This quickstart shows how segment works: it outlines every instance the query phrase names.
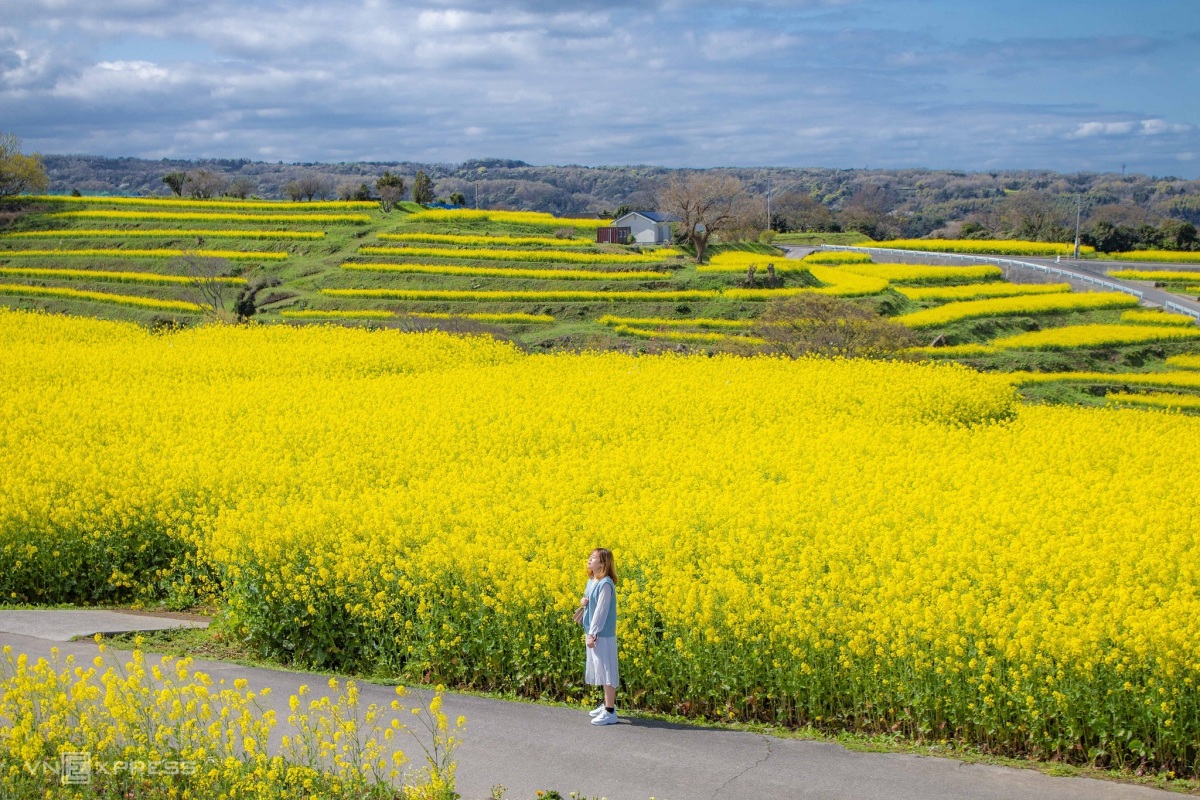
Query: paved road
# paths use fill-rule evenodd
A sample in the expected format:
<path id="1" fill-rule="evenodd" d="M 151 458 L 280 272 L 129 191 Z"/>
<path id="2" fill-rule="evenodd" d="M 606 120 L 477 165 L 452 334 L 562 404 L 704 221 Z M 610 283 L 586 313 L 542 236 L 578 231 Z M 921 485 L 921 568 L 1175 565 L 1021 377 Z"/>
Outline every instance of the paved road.
<path id="1" fill-rule="evenodd" d="M 1141 262 L 1111 262 L 1087 260 L 1065 260 L 1058 262 L 1051 258 L 1042 258 L 1023 256 L 995 256 L 999 258 L 1013 260 L 1055 268 L 1074 275 L 1081 279 L 1102 278 L 1114 284 L 1142 291 L 1143 302 L 1164 308 L 1168 302 L 1187 310 L 1200 321 L 1200 299 L 1166 292 L 1152 287 L 1152 282 L 1120 280 L 1107 276 L 1107 270 L 1128 269 L 1146 269 L 1195 271 L 1200 282 L 1200 269 L 1192 264 L 1177 265 L 1173 264 Z M 959 254 L 926 252 L 922 253 L 908 252 L 901 257 L 914 258 L 937 258 L 939 262 L 957 259 L 970 263 Z M 819 248 L 781 245 L 789 259 L 801 258 Z"/>
<path id="2" fill-rule="evenodd" d="M 210 620 L 195 615 L 154 613 L 123 610 L 0 610 L 0 634 L 13 634 L 66 643 L 73 639 L 98 634 L 113 635 L 136 631 L 153 631 L 180 628 L 207 628 Z"/>
<path id="3" fill-rule="evenodd" d="M 1166 791 L 1082 778 L 1054 778 L 1035 771 L 965 763 L 945 758 L 854 752 L 832 743 L 784 739 L 743 732 L 680 726 L 651 720 L 628 719 L 609 727 L 590 726 L 585 711 L 461 695 L 447 695 L 444 709 L 452 719 L 461 714 L 468 718 L 464 743 L 458 753 L 458 788 L 465 798 L 486 798 L 495 784 L 507 786 L 510 800 L 533 798 L 538 789 L 556 789 L 566 795 L 573 790 L 612 800 L 739 798 L 774 800 L 1146 800 L 1171 796 Z M 287 720 L 286 699 L 305 682 L 320 696 L 326 680 L 317 676 L 198 660 L 195 667 L 219 679 L 247 678 L 253 688 L 272 687 L 271 701 L 280 720 Z M 9 633 L 0 633 L 0 642 L 33 657 L 49 655 L 51 646 L 88 662 L 97 655 L 97 646 L 90 641 L 64 643 Z M 395 696 L 392 687 L 363 684 L 362 702 L 388 704 Z M 111 651 L 109 659 L 127 659 L 129 654 Z M 406 748 L 411 759 L 421 751 L 415 747 Z M 428 693 L 412 692 L 415 699 L 428 698 Z"/>
<path id="4" fill-rule="evenodd" d="M 1143 291 L 1143 300 L 1157 306 L 1164 306 L 1168 301 L 1190 310 L 1196 315 L 1200 315 L 1200 303 L 1195 296 L 1180 295 L 1153 288 L 1153 282 L 1141 281 L 1130 281 L 1113 278 L 1107 275 L 1108 270 L 1131 269 L 1172 270 L 1197 271 L 1197 282 L 1200 283 L 1200 271 L 1193 265 L 1179 265 L 1159 263 L 1129 262 L 1075 261 L 1064 261 L 1056 264 L 1053 259 L 1019 257 L 1020 260 L 1054 267 L 1086 276 L 1099 277 L 1114 283 Z"/>

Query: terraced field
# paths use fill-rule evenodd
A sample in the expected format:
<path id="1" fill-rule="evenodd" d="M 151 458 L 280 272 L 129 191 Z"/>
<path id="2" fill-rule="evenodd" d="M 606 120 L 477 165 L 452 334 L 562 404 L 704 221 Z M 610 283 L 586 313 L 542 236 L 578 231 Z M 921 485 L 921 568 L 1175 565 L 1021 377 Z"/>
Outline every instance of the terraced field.
<path id="1" fill-rule="evenodd" d="M 255 321 L 270 324 L 323 324 L 486 333 L 537 350 L 728 350 L 746 354 L 771 350 L 756 320 L 772 300 L 814 292 L 852 299 L 913 328 L 922 343 L 912 357 L 962 361 L 982 371 L 1086 375 L 1172 372 L 1165 360 L 1197 350 L 1192 321 L 1144 310 L 1128 295 L 1074 291 L 1065 283 L 1011 283 L 997 267 L 874 263 L 863 254 L 821 250 L 802 260 L 788 259 L 782 250 L 762 244 L 717 245 L 706 263 L 698 266 L 680 248 L 636 249 L 593 242 L 598 219 L 567 220 L 529 212 L 427 210 L 407 203 L 385 214 L 373 203 L 202 201 L 159 198 L 44 198 L 20 202 L 24 214 L 0 235 L 0 305 L 135 321 L 152 327 L 193 325 L 205 320 L 205 307 L 182 255 L 220 259 L 227 306 L 254 286 Z M 1085 404 L 1104 403 L 1110 383 L 1037 380 L 1025 389 L 1030 398 Z M 1200 271 L 1164 268 L 1115 273 L 1186 291 Z M 895 247 L 979 248 L 990 243 L 905 243 Z M 1009 241 L 1003 248 L 1016 253 L 1052 246 Z M 1128 386 L 1112 383 L 1114 392 L 1131 392 Z"/>

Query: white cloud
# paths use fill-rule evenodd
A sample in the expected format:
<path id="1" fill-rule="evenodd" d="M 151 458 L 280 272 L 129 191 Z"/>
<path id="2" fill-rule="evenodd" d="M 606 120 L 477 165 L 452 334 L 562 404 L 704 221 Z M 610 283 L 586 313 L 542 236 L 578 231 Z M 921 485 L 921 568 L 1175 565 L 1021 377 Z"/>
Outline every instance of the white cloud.
<path id="1" fill-rule="evenodd" d="M 445 161 L 491 154 L 542 163 L 787 164 L 1086 168 L 1136 146 L 1145 158 L 1174 163 L 1178 153 L 1200 151 L 1185 93 L 1171 95 L 1170 115 L 1158 113 L 1152 92 L 1121 93 L 1107 82 L 1091 101 L 1055 92 L 1064 81 L 1062 51 L 1100 61 L 1105 50 L 1150 61 L 1169 49 L 1160 38 L 1025 40 L 968 43 L 938 37 L 935 26 L 915 32 L 886 29 L 872 4 L 850 2 L 823 30 L 813 27 L 841 2 L 605 0 L 342 0 L 337 3 L 215 0 L 26 0 L 0 26 L 0 103 L 6 123 L 43 152 L 93 152 L 112 155 L 249 156 L 288 160 L 412 159 Z M 1014 68 L 1013 52 L 1053 50 L 1055 57 L 1022 58 Z M 987 73 L 991 69 L 1007 69 L 1002 81 Z"/>
<path id="2" fill-rule="evenodd" d="M 75 78 L 59 83 L 50 93 L 56 97 L 82 100 L 93 103 L 113 97 L 124 98 L 150 91 L 158 92 L 173 84 L 183 83 L 182 77 L 174 75 L 168 69 L 153 63 L 144 61 L 102 61 L 86 69 Z"/>
<path id="3" fill-rule="evenodd" d="M 1168 122 L 1161 119 L 1148 119 L 1141 121 L 1139 133 L 1146 135 L 1157 135 L 1173 133 L 1185 133 L 1192 130 L 1192 126 L 1181 124 Z"/>
<path id="4" fill-rule="evenodd" d="M 1068 138 L 1086 138 L 1100 136 L 1126 135 L 1132 133 L 1138 125 L 1133 121 L 1111 122 L 1103 122 L 1093 121 L 1078 124 L 1073 132 L 1068 134 Z"/>
<path id="5" fill-rule="evenodd" d="M 1067 138 L 1080 139 L 1095 137 L 1111 137 L 1128 136 L 1132 134 L 1143 136 L 1158 136 L 1172 134 L 1185 134 L 1195 130 L 1194 126 L 1170 122 L 1157 118 L 1138 120 L 1114 121 L 1105 122 L 1095 121 L 1080 123 L 1066 134 Z"/>

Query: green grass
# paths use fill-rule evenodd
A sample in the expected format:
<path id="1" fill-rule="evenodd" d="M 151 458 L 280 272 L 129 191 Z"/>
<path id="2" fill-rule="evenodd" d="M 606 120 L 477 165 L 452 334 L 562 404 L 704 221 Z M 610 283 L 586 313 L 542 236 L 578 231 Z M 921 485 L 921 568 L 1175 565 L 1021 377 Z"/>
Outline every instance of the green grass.
<path id="1" fill-rule="evenodd" d="M 855 232 L 815 233 L 791 233 L 777 234 L 773 242 L 778 244 L 801 245 L 818 245 L 822 244 L 839 245 L 853 245 L 872 241 L 869 236 Z"/>

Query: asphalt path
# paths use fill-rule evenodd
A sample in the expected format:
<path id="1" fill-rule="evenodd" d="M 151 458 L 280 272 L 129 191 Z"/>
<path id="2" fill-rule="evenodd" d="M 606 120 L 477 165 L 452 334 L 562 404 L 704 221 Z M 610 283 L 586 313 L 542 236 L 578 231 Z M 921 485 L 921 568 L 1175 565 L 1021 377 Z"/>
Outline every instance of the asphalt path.
<path id="1" fill-rule="evenodd" d="M 1164 306 L 1169 302 L 1189 310 L 1195 315 L 1200 316 L 1200 301 L 1194 296 L 1176 294 L 1153 288 L 1153 281 L 1130 281 L 1111 277 L 1107 274 L 1109 270 L 1127 270 L 1131 269 L 1196 271 L 1198 284 L 1200 281 L 1200 272 L 1195 265 L 1185 265 L 1156 262 L 1143 262 L 1067 261 L 1056 262 L 1052 259 L 1024 257 L 1017 257 L 1017 260 L 1025 261 L 1053 267 L 1085 277 L 1100 277 L 1115 284 L 1142 291 L 1144 302 L 1158 306 Z"/>
<path id="2" fill-rule="evenodd" d="M 572 791 L 609 800 L 694 800 L 698 798 L 754 798 L 758 800 L 1149 800 L 1171 794 L 1146 787 L 1075 777 L 1051 777 L 1034 770 L 965 763 L 950 758 L 850 751 L 837 744 L 670 723 L 634 717 L 606 727 L 591 726 L 584 710 L 447 693 L 443 710 L 453 719 L 462 714 L 468 719 L 458 756 L 458 789 L 465 799 L 488 798 L 497 783 L 506 787 L 509 800 L 534 798 L 538 790 L 556 789 L 565 797 Z M 323 676 L 196 659 L 193 668 L 230 683 L 244 677 L 252 690 L 272 687 L 266 705 L 275 709 L 280 722 L 275 741 L 287 730 L 287 698 L 307 683 L 314 699 L 331 693 Z M 0 632 L 0 643 L 32 657 L 49 657 L 52 646 L 82 664 L 98 657 L 98 646 L 92 641 L 59 642 L 33 636 Z M 396 697 L 394 687 L 360 683 L 362 704 L 388 705 Z M 109 665 L 127 661 L 130 653 L 111 650 L 104 656 Z M 412 761 L 420 762 L 421 749 L 413 743 L 404 748 Z M 409 700 L 427 703 L 428 691 L 412 690 Z"/>
<path id="3" fill-rule="evenodd" d="M 1172 293 L 1154 288 L 1152 281 L 1133 281 L 1118 279 L 1108 276 L 1108 270 L 1140 269 L 1196 271 L 1200 283 L 1200 268 L 1193 264 L 1174 264 L 1158 262 L 1117 262 L 1093 260 L 1056 260 L 1049 258 L 1018 256 L 983 256 L 985 257 L 1024 262 L 1057 269 L 1082 281 L 1090 279 L 1101 278 L 1113 284 L 1142 292 L 1142 301 L 1147 304 L 1163 307 L 1170 303 L 1187 310 L 1200 321 L 1200 298 Z M 965 263 L 975 263 L 959 254 L 929 252 L 923 253 L 905 252 L 897 256 L 910 259 L 923 257 L 937 258 L 939 262 L 957 259 Z M 818 249 L 817 247 L 779 245 L 786 251 L 788 259 L 799 259 Z"/>

